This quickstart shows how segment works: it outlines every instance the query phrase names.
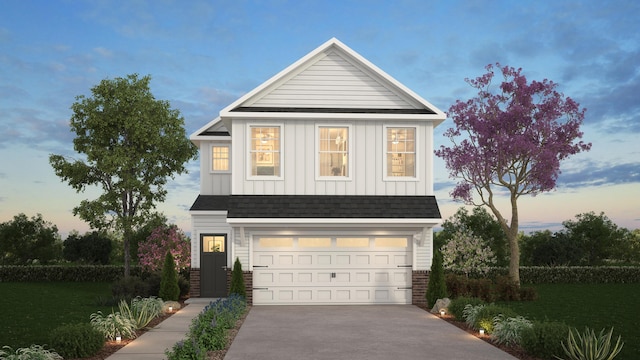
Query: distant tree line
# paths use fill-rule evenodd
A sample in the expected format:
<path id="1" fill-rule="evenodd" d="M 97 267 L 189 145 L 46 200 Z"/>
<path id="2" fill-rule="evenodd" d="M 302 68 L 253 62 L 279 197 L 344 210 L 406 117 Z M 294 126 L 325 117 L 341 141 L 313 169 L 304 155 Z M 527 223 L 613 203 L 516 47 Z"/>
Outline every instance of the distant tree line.
<path id="1" fill-rule="evenodd" d="M 563 229 L 555 232 L 548 230 L 535 231 L 529 234 L 519 233 L 518 240 L 520 248 L 520 262 L 522 266 L 593 266 L 619 264 L 624 265 L 640 265 L 640 229 L 631 230 L 617 226 L 603 213 L 588 212 L 576 215 L 575 219 L 563 221 Z M 509 260 L 507 239 L 497 220 L 482 207 L 474 207 L 471 212 L 462 206 L 453 216 L 443 222 L 441 230 L 435 233 L 434 249 L 444 251 L 445 258 L 464 258 L 463 252 L 483 253 L 486 249 L 490 250 L 493 256 L 486 257 L 492 266 L 507 266 Z M 468 241 L 470 237 L 476 239 L 475 248 L 471 248 Z M 458 254 L 450 254 L 453 250 Z M 458 267 L 465 265 L 457 263 Z"/>
<path id="2" fill-rule="evenodd" d="M 90 231 L 83 234 L 73 230 L 63 241 L 55 225 L 43 219 L 40 214 L 30 218 L 26 215 L 21 213 L 9 221 L 0 224 L 0 265 L 42 265 L 68 263 L 79 264 L 106 265 L 117 265 L 122 264 L 123 245 L 122 236 L 114 232 L 98 231 Z M 149 263 L 164 261 L 167 250 L 171 251 L 180 261 L 178 270 L 182 270 L 190 264 L 190 239 L 179 230 L 176 225 L 168 224 L 167 218 L 159 214 L 147 220 L 145 224 L 134 231 L 131 240 L 132 260 L 134 264 L 139 264 L 151 271 L 160 271 L 158 267 L 148 266 Z M 138 247 L 147 249 L 159 243 L 164 251 L 147 252 L 138 256 Z"/>

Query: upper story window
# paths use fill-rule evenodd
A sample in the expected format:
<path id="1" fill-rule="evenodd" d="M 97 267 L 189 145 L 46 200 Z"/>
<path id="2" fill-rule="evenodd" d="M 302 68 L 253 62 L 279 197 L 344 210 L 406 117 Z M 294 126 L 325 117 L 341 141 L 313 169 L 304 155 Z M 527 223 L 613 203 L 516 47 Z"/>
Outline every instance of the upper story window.
<path id="1" fill-rule="evenodd" d="M 408 127 L 404 128 L 387 127 L 386 130 L 386 177 L 416 177 L 416 129 Z"/>
<path id="2" fill-rule="evenodd" d="M 213 145 L 212 147 L 211 156 L 212 162 L 211 166 L 211 170 L 215 172 L 228 172 L 230 169 L 230 149 L 229 145 Z"/>
<path id="3" fill-rule="evenodd" d="M 253 125 L 250 129 L 250 152 L 251 176 L 281 176 L 281 130 L 279 126 L 263 127 L 255 127 Z"/>
<path id="4" fill-rule="evenodd" d="M 349 158 L 349 127 L 319 127 L 319 140 L 318 145 L 319 155 L 319 176 L 324 177 L 349 177 L 349 168 L 348 164 Z"/>

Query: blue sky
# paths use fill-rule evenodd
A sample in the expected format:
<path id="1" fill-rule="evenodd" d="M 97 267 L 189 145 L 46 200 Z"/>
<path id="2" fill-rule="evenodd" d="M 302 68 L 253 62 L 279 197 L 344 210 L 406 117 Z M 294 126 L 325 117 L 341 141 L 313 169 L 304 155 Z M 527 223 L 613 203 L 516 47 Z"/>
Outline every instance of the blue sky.
<path id="1" fill-rule="evenodd" d="M 438 1 L 416 0 L 218 1 L 142 1 L 74 0 L 64 1 L 4 0 L 0 6 L 0 223 L 22 212 L 30 216 L 40 213 L 45 219 L 57 225 L 63 237 L 71 230 L 87 231 L 89 226 L 72 215 L 72 208 L 85 198 L 95 198 L 97 191 L 78 194 L 54 175 L 47 158 L 51 153 L 75 156 L 72 145 L 74 134 L 69 131 L 70 106 L 78 95 L 90 95 L 90 88 L 105 78 L 121 77 L 133 73 L 152 76 L 151 89 L 157 98 L 167 100 L 183 114 L 188 135 L 216 117 L 218 111 L 334 36 L 445 112 L 458 99 L 467 99 L 475 94 L 463 79 L 483 75 L 485 65 L 496 62 L 522 69 L 529 79 L 550 79 L 560 84 L 560 90 L 587 108 L 583 139 L 593 143 L 592 150 L 564 162 L 556 191 L 520 200 L 521 230 L 528 231 L 545 228 L 557 229 L 560 223 L 580 213 L 604 211 L 616 224 L 631 229 L 640 228 L 640 10 L 639 1 Z M 188 210 L 199 191 L 197 162 L 189 163 L 190 173 L 170 181 L 168 199 L 157 208 L 188 232 L 190 225 Z M 444 219 L 452 215 L 459 206 L 448 195 L 454 183 L 448 176 L 442 161 L 438 159 L 434 168 L 436 192 Z M 436 129 L 435 146 L 450 145 L 442 133 L 452 124 L 449 119 Z"/>

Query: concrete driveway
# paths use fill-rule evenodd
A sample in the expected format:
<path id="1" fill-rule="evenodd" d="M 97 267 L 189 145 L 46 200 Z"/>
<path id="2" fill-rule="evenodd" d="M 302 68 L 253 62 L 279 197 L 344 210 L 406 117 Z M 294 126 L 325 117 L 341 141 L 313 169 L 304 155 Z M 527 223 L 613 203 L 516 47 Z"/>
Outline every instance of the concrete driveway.
<path id="1" fill-rule="evenodd" d="M 264 360 L 302 360 L 339 359 L 362 360 L 390 359 L 394 360 L 409 359 L 471 359 L 512 360 L 516 358 L 417 307 L 409 305 L 370 305 L 366 306 L 254 306 L 248 315 L 227 354 L 225 360 L 259 359 Z"/>

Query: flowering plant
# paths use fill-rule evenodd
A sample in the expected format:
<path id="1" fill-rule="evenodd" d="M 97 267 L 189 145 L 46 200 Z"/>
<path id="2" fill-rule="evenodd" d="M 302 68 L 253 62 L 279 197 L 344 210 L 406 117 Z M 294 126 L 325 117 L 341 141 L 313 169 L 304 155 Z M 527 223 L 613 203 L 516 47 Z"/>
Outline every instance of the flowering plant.
<path id="1" fill-rule="evenodd" d="M 171 252 L 175 262 L 177 271 L 190 267 L 190 241 L 182 231 L 175 225 L 168 226 L 162 225 L 153 230 L 150 236 L 144 241 L 140 243 L 138 250 L 139 263 L 148 271 L 161 271 L 167 251 Z"/>

